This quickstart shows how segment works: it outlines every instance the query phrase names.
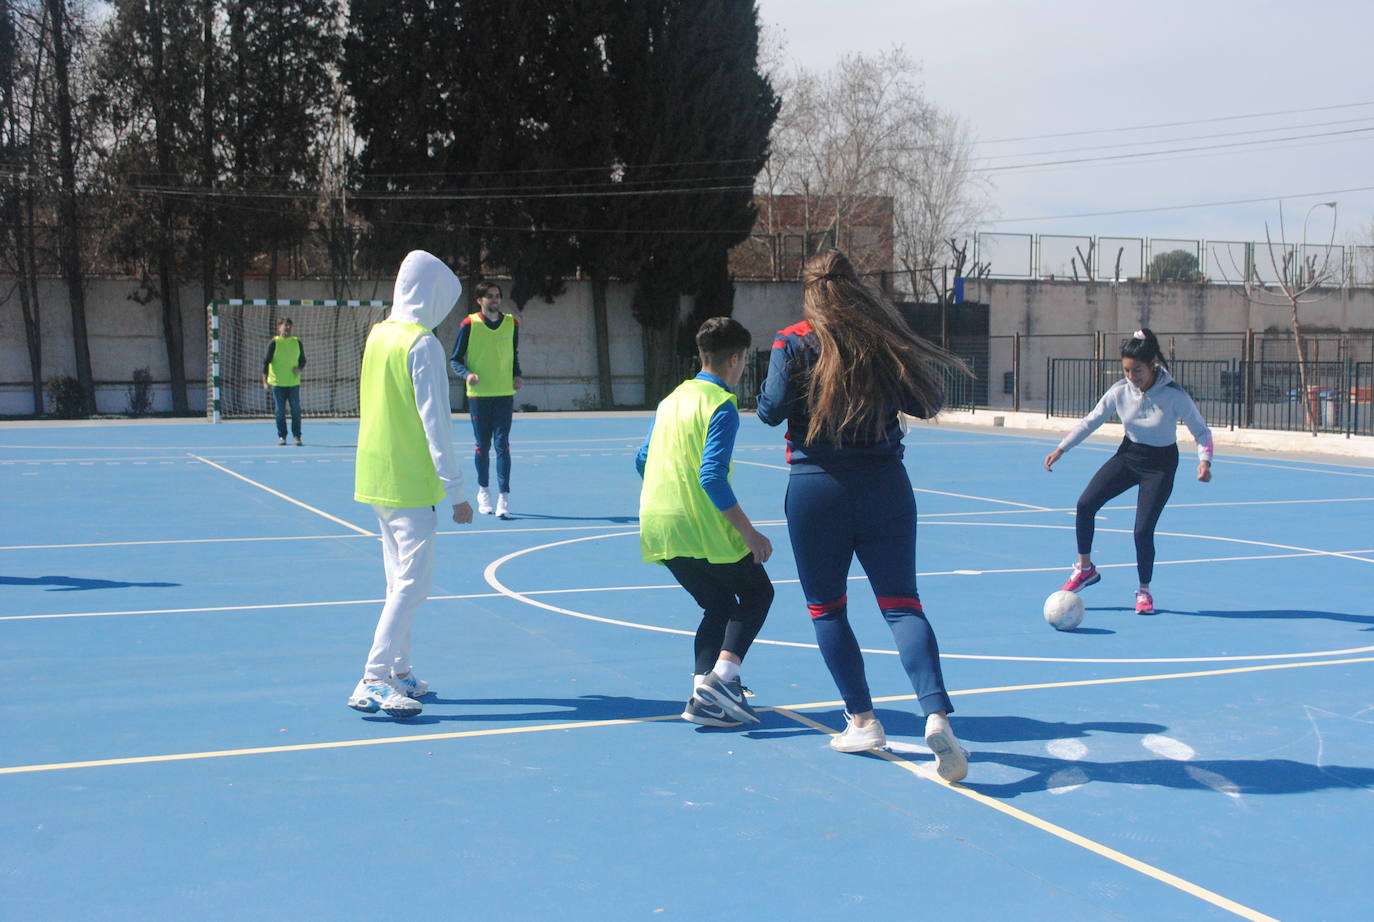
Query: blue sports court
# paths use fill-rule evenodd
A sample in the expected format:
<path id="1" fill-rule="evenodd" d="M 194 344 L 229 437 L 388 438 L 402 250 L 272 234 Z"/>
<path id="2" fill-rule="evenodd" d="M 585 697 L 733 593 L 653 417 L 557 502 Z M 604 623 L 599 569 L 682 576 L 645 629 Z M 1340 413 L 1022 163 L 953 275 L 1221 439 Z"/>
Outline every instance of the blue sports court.
<path id="1" fill-rule="evenodd" d="M 0 719 L 0 918 L 60 920 L 423 919 L 502 920 L 806 920 L 912 918 L 1052 920 L 1368 920 L 1374 894 L 1374 460 L 1218 450 L 1212 484 L 1191 479 L 1190 442 L 1157 536 L 1154 617 L 1134 615 L 1133 491 L 1103 509 L 1094 554 L 1104 579 L 1083 593 L 1088 616 L 1075 633 L 1050 630 L 1040 608 L 1074 562 L 1073 504 L 1114 441 L 1093 438 L 1044 472 L 1052 434 L 917 424 L 908 435 L 906 463 L 917 491 L 919 582 L 956 708 L 953 727 L 971 755 L 968 780 L 951 786 L 935 778 L 891 639 L 856 568 L 850 605 L 890 750 L 843 756 L 826 745 L 844 721 L 795 577 L 782 509 L 787 474 L 780 434 L 744 414 L 733 480 L 744 509 L 774 542 L 775 606 L 742 671 L 765 721 L 750 731 L 707 730 L 682 722 L 699 611 L 665 571 L 638 559 L 636 454 L 648 415 L 518 415 L 513 430 L 513 519 L 442 525 L 434 595 L 416 620 L 415 669 L 436 690 L 418 719 L 402 722 L 347 709 L 380 607 L 383 576 L 372 510 L 351 500 L 356 421 L 305 421 L 305 447 L 277 447 L 271 422 L 17 425 L 0 429 L 0 648 L 9 667 Z"/>

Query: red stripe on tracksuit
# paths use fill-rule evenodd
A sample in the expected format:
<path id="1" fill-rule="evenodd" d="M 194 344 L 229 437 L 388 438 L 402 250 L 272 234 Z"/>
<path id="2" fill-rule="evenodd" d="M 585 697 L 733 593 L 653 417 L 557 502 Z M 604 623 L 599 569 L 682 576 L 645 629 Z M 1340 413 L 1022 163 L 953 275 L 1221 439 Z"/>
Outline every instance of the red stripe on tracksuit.
<path id="1" fill-rule="evenodd" d="M 836 601 L 819 605 L 808 604 L 808 608 L 813 619 L 821 617 L 847 605 L 847 594 Z"/>
<path id="2" fill-rule="evenodd" d="M 879 608 L 884 611 L 893 610 L 910 610 L 919 613 L 923 613 L 923 608 L 919 599 L 903 597 L 886 597 L 878 596 L 877 601 Z"/>

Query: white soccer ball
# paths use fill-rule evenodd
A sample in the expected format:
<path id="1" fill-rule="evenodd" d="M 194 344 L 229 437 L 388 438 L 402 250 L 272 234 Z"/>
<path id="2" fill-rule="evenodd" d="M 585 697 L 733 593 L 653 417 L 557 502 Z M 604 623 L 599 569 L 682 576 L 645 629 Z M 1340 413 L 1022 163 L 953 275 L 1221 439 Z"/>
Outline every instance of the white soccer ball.
<path id="1" fill-rule="evenodd" d="M 1058 631 L 1072 631 L 1082 622 L 1085 612 L 1083 601 L 1076 593 L 1060 590 L 1049 595 L 1045 601 L 1043 611 L 1046 622 Z"/>

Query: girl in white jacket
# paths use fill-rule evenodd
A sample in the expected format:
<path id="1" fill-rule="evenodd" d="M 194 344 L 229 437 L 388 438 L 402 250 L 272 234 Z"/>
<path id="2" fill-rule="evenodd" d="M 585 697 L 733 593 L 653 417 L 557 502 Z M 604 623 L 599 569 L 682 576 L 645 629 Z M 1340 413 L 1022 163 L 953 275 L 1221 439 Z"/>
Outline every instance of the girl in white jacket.
<path id="1" fill-rule="evenodd" d="M 1154 529 L 1172 490 L 1179 459 L 1175 428 L 1181 420 L 1193 435 L 1198 447 L 1197 481 L 1210 482 L 1213 436 L 1190 396 L 1174 381 L 1166 368 L 1156 336 L 1148 329 L 1141 329 L 1122 344 L 1121 356 L 1124 378 L 1111 386 L 1088 415 L 1079 421 L 1043 461 L 1048 472 L 1063 454 L 1116 414 L 1122 420 L 1126 435 L 1115 455 L 1100 468 L 1078 499 L 1076 514 L 1078 561 L 1062 590 L 1076 592 L 1098 582 L 1101 576 L 1090 558 L 1097 512 L 1109 501 L 1134 486 L 1139 486 L 1134 532 L 1139 582 L 1134 608 L 1138 614 L 1154 614 L 1154 604 L 1150 589 L 1155 554 Z"/>

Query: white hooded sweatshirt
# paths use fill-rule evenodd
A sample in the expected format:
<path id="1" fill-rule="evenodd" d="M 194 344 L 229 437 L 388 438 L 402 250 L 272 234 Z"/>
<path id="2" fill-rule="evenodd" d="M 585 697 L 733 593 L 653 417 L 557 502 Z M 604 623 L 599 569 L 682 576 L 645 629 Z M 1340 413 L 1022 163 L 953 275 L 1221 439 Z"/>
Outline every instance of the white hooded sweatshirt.
<path id="1" fill-rule="evenodd" d="M 1057 447 L 1064 453 L 1081 442 L 1115 414 L 1121 419 L 1128 439 L 1135 443 L 1158 447 L 1174 444 L 1177 440 L 1177 423 L 1182 420 L 1196 440 L 1199 461 L 1212 461 L 1213 436 L 1192 399 L 1164 368 L 1157 367 L 1155 381 L 1147 391 L 1140 391 L 1124 377 L 1113 384 L 1105 393 L 1094 408 L 1073 427 Z"/>
<path id="2" fill-rule="evenodd" d="M 415 249 L 404 258 L 396 277 L 389 320 L 419 323 L 431 332 L 418 338 L 408 353 L 408 365 L 415 390 L 416 403 L 436 472 L 445 489 L 447 504 L 458 505 L 467 502 L 463 476 L 453 443 L 451 408 L 445 351 L 433 332 L 450 313 L 462 292 L 461 282 L 446 264 L 428 252 Z"/>

